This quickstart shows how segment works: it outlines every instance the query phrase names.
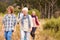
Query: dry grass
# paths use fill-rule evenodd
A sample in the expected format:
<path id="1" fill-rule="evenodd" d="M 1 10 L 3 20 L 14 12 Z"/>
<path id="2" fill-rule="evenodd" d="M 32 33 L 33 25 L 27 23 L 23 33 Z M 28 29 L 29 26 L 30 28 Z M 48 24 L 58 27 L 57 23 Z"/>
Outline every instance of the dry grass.
<path id="1" fill-rule="evenodd" d="M 41 22 L 40 20 L 40 27 L 38 27 L 35 34 L 36 34 L 35 40 L 54 40 L 48 36 L 45 36 L 47 35 L 40 33 L 43 31 L 42 27 L 43 29 L 42 24 L 44 24 L 44 23 L 43 19 Z M 16 26 L 16 30 L 17 31 L 13 32 L 12 36 L 12 40 L 20 40 L 20 28 L 18 24 Z M 3 24 L 2 26 L 2 21 L 3 17 L 1 15 L 0 18 L 0 40 L 5 40 L 4 35 L 4 31 L 2 30 Z M 32 40 L 31 36 L 30 39 L 31 40 Z M 48 39 L 46 39 L 47 37 Z M 49 37 L 50 38 L 48 38 L 48 37 Z"/>

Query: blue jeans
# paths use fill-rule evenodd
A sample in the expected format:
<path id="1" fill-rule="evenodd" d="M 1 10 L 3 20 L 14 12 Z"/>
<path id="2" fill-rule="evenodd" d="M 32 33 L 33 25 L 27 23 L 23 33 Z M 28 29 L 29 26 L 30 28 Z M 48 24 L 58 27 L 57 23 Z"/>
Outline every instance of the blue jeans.
<path id="1" fill-rule="evenodd" d="M 21 40 L 29 40 L 30 38 L 30 32 L 28 32 L 21 30 Z"/>
<path id="2" fill-rule="evenodd" d="M 5 39 L 7 40 L 11 40 L 12 32 L 13 31 L 5 31 Z"/>

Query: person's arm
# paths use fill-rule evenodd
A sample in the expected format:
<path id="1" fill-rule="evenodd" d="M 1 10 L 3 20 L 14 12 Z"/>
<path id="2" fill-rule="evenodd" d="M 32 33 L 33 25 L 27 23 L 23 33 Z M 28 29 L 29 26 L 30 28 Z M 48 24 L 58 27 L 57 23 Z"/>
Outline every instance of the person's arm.
<path id="1" fill-rule="evenodd" d="M 33 24 L 32 17 L 30 15 L 30 20 L 31 26 L 30 31 L 32 31 Z"/>
<path id="2" fill-rule="evenodd" d="M 38 17 L 36 16 L 38 24 L 37 26 L 39 26 L 40 25 Z"/>
<path id="3" fill-rule="evenodd" d="M 19 25 L 19 21 L 20 22 L 23 15 L 23 13 L 18 13 L 17 21 Z"/>
<path id="4" fill-rule="evenodd" d="M 2 27 L 2 31 L 4 31 L 4 26 L 6 19 L 6 15 L 5 15 L 2 21 L 3 26 Z"/>
<path id="5" fill-rule="evenodd" d="M 17 22 L 15 14 L 14 16 L 14 20 L 13 18 L 14 24 L 13 23 L 14 26 L 12 28 L 12 32 L 15 32 L 16 30 L 16 26 Z"/>
<path id="6" fill-rule="evenodd" d="M 20 18 L 20 13 L 18 13 L 17 22 L 17 24 L 19 24 Z"/>

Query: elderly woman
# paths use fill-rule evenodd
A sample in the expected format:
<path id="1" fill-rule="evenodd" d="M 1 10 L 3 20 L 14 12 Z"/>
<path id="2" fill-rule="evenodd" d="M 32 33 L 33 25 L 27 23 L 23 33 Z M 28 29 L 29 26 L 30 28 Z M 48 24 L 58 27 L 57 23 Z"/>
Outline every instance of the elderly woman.
<path id="1" fill-rule="evenodd" d="M 32 29 L 33 25 L 32 23 L 32 19 L 31 15 L 28 14 L 28 9 L 29 8 L 25 7 L 21 10 L 24 12 L 21 13 L 23 13 L 22 17 L 18 18 L 20 19 L 20 26 L 21 36 L 21 40 L 30 40 L 30 33 Z"/>
<path id="2" fill-rule="evenodd" d="M 7 14 L 4 16 L 3 21 L 4 28 L 5 30 L 4 29 L 5 33 L 5 39 L 7 40 L 11 40 L 12 32 L 14 32 L 14 28 L 16 24 L 16 18 L 14 14 L 14 8 L 11 6 L 10 5 L 7 9 Z"/>

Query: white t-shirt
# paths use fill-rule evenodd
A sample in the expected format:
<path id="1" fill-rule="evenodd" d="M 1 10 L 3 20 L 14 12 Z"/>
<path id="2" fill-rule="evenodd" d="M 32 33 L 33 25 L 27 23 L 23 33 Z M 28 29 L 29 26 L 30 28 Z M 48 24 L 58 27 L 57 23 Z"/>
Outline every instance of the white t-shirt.
<path id="1" fill-rule="evenodd" d="M 33 23 L 33 27 L 36 27 L 36 24 L 35 17 L 32 18 Z"/>

